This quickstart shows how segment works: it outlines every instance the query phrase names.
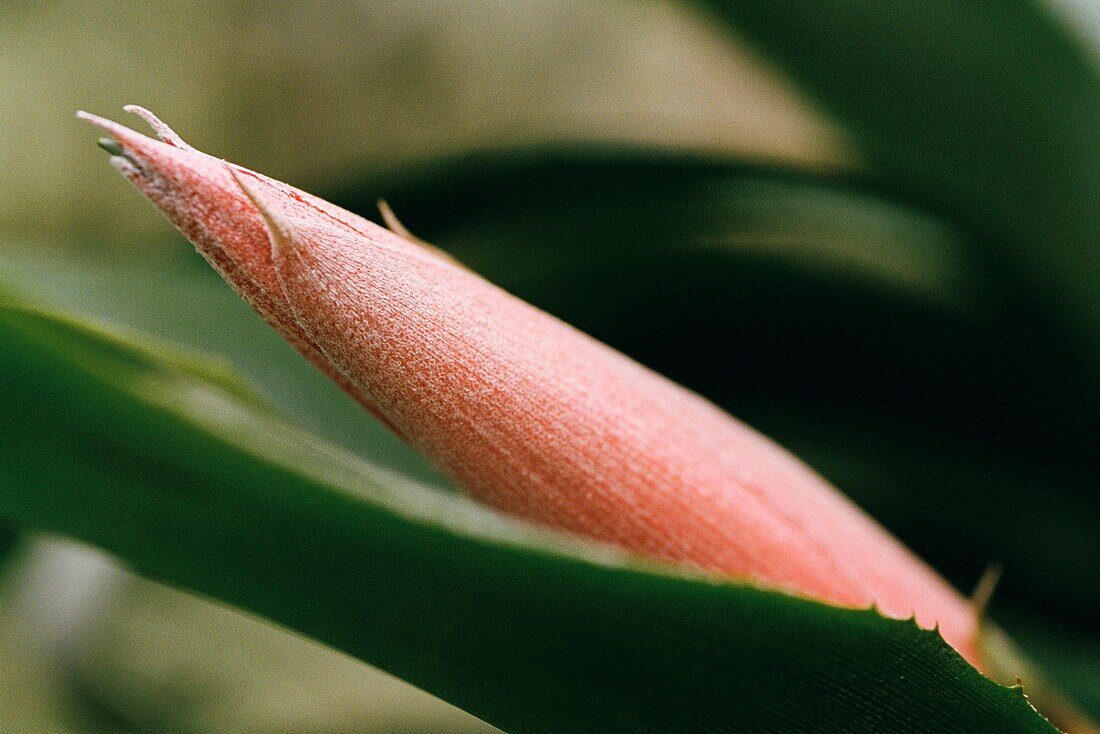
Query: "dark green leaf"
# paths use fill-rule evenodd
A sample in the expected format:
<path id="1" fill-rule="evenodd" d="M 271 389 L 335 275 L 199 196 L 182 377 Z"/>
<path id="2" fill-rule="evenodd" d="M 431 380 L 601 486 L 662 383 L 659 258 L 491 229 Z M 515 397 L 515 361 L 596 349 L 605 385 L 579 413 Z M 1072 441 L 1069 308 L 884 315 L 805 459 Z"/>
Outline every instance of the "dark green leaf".
<path id="1" fill-rule="evenodd" d="M 303 359 L 218 277 L 189 244 L 165 223 L 170 242 L 142 243 L 141 249 L 50 242 L 9 240 L 0 243 L 0 274 L 17 291 L 67 313 L 77 313 L 136 332 L 154 334 L 163 342 L 217 356 L 216 370 L 232 369 L 245 375 L 263 393 L 261 397 L 299 425 L 385 466 L 432 481 L 439 477 L 421 458 Z"/>
<path id="2" fill-rule="evenodd" d="M 434 492 L 326 446 L 189 369 L 74 322 L 9 305 L 0 307 L 0 345 L 11 371 L 0 397 L 0 512 L 27 527 L 70 534 L 114 552 L 147 573 L 252 610 L 380 666 L 512 732 L 818 731 L 1053 732 L 1016 691 L 999 687 L 970 668 L 934 634 L 869 611 L 845 610 L 750 587 L 683 577 L 501 518 L 460 497 Z"/>
<path id="3" fill-rule="evenodd" d="M 717 16 L 763 47 L 808 93 L 842 120 L 875 169 L 897 190 L 944 213 L 979 234 L 990 261 L 1021 287 L 1022 312 L 1042 315 L 1046 328 L 1065 337 L 1061 362 L 1083 353 L 1090 362 L 1093 386 L 1100 378 L 1100 223 L 1100 66 L 1045 4 L 1034 0 L 884 2 L 869 0 L 705 0 Z"/>
<path id="4" fill-rule="evenodd" d="M 14 526 L 0 519 L 0 567 L 10 552 L 16 547 L 19 536 L 18 532 Z"/>

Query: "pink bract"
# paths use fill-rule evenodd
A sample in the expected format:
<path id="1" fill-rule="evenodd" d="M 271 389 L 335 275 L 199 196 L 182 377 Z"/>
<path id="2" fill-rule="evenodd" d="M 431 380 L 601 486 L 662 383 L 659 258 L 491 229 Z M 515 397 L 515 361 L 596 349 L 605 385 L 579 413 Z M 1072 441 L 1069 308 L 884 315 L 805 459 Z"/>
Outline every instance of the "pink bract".
<path id="1" fill-rule="evenodd" d="M 225 279 L 303 354 L 476 498 L 502 511 L 653 557 L 848 607 L 876 606 L 892 617 L 914 617 L 924 627 L 938 626 L 945 639 L 969 661 L 977 664 L 975 611 L 963 597 L 838 491 L 779 446 L 705 400 L 490 283 L 438 253 L 292 187 L 192 149 L 149 113 L 139 110 L 161 135 L 160 142 L 98 117 L 81 115 L 114 136 L 124 152 L 111 160 L 190 239 Z"/>

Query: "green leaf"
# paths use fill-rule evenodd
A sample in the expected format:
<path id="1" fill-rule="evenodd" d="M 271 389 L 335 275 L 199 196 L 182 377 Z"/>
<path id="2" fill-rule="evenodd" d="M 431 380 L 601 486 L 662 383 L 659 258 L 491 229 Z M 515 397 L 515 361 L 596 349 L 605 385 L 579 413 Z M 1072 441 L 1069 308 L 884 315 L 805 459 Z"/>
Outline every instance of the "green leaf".
<path id="1" fill-rule="evenodd" d="M 182 349 L 217 355 L 213 370 L 231 370 L 244 375 L 263 394 L 258 398 L 278 409 L 293 422 L 377 463 L 431 481 L 439 481 L 439 474 L 392 433 L 364 413 L 363 409 L 296 353 L 271 327 L 234 293 L 182 237 L 165 223 L 166 241 L 141 242 L 137 247 L 10 239 L 0 240 L 0 277 L 10 284 L 10 290 L 66 313 L 79 313 L 132 333 L 147 333 Z"/>
<path id="2" fill-rule="evenodd" d="M 0 569 L 8 555 L 14 550 L 18 542 L 19 536 L 17 529 L 13 526 L 0 520 Z"/>
<path id="3" fill-rule="evenodd" d="M 611 261 L 619 268 L 634 266 L 626 257 L 641 258 L 654 254 L 681 256 L 702 252 L 752 256 L 843 283 L 856 281 L 887 294 L 899 293 L 952 310 L 975 311 L 987 294 L 978 292 L 974 268 L 955 231 L 933 218 L 868 192 L 863 183 L 645 147 L 548 143 L 542 146 L 483 151 L 423 161 L 391 172 L 356 176 L 325 194 L 330 200 L 377 220 L 376 200 L 385 198 L 414 235 L 427 235 L 510 287 L 522 287 L 560 269 L 591 268 Z"/>
<path id="4" fill-rule="evenodd" d="M 845 610 L 748 586 L 691 578 L 501 518 L 462 497 L 439 493 L 354 458 L 288 425 L 197 371 L 73 321 L 9 304 L 0 306 L 0 346 L 10 367 L 0 402 L 0 512 L 25 527 L 69 534 L 112 551 L 145 573 L 251 610 L 379 666 L 511 732 L 819 731 L 1054 732 L 1018 692 L 1000 687 L 965 664 L 935 633 L 869 611 Z"/>
<path id="5" fill-rule="evenodd" d="M 991 560 L 1007 567 L 998 597 L 1088 626 L 1100 611 L 1100 537 L 1094 531 L 1096 452 L 1081 450 L 1080 442 L 1100 433 L 1098 398 L 1085 372 L 1064 358 L 1064 346 L 1026 318 L 999 273 L 975 258 L 973 238 L 941 219 L 896 201 L 869 182 L 830 179 L 644 149 L 556 147 L 489 152 L 445 159 L 354 181 L 327 197 L 371 217 L 376 199 L 384 196 L 412 232 L 443 247 L 514 292 L 709 397 L 806 459 L 963 588 L 971 586 Z M 1035 527 L 1057 528 L 1066 543 L 1050 543 Z"/>
<path id="6" fill-rule="evenodd" d="M 877 172 L 899 191 L 945 214 L 975 232 L 990 261 L 1020 285 L 1029 310 L 1041 315 L 1048 330 L 1065 332 L 1066 352 L 1087 355 L 1094 386 L 1100 376 L 1100 192 L 1100 65 L 1045 4 L 1033 0 L 885 2 L 872 0 L 709 0 L 704 3 L 740 34 L 759 44 L 801 87 L 840 118 Z"/>

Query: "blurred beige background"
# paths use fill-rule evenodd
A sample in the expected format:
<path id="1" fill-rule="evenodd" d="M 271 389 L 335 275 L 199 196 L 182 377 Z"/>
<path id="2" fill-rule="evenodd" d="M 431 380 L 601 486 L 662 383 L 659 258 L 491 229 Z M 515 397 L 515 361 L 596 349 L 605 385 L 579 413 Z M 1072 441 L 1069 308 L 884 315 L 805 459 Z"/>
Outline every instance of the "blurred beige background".
<path id="1" fill-rule="evenodd" d="M 431 154 L 535 140 L 577 138 L 649 141 L 686 148 L 706 148 L 818 167 L 850 163 L 853 156 L 832 124 L 807 106 L 782 77 L 752 52 L 710 29 L 706 18 L 693 9 L 671 3 L 574 0 L 451 0 L 439 3 L 390 0 L 261 3 L 247 2 L 104 2 L 7 2 L 0 20 L 0 235 L 33 236 L 59 232 L 93 235 L 98 239 L 134 240 L 162 226 L 149 208 L 109 174 L 92 146 L 95 134 L 72 118 L 78 108 L 125 120 L 121 105 L 134 102 L 154 110 L 198 147 L 292 182 L 315 185 L 354 167 L 386 165 Z"/>

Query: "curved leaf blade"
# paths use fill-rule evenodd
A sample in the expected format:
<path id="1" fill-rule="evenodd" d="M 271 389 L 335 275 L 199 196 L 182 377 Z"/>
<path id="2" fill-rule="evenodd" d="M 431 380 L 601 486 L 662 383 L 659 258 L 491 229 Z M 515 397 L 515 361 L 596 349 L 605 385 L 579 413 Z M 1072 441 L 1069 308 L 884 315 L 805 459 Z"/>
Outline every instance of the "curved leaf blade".
<path id="1" fill-rule="evenodd" d="M 69 534 L 111 550 L 146 573 L 249 609 L 384 668 L 512 732 L 803 731 L 1054 731 L 1018 693 L 990 682 L 964 663 L 935 633 L 867 611 L 840 609 L 752 587 L 684 577 L 498 517 L 461 498 L 438 493 L 343 455 L 195 374 L 67 320 L 8 305 L 0 309 L 0 344 L 12 368 L 0 401 L 0 512 L 24 526 Z"/>
<path id="2" fill-rule="evenodd" d="M 1031 0 L 1006 0 L 990 3 L 943 0 L 899 4 L 862 0 L 705 0 L 716 15 L 763 47 L 802 87 L 841 119 L 878 172 L 896 189 L 940 211 L 982 235 L 987 256 L 1029 294 L 1029 308 L 1042 313 L 1047 328 L 1065 333 L 1067 349 L 1088 358 L 1094 387 L 1100 375 L 1100 227 L 1100 64 L 1042 3 Z"/>

